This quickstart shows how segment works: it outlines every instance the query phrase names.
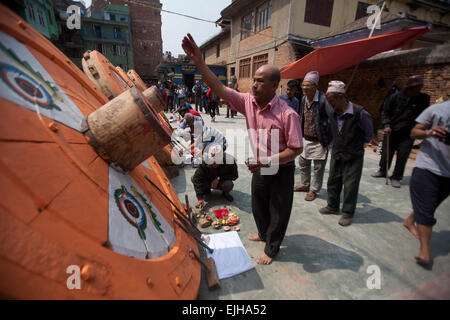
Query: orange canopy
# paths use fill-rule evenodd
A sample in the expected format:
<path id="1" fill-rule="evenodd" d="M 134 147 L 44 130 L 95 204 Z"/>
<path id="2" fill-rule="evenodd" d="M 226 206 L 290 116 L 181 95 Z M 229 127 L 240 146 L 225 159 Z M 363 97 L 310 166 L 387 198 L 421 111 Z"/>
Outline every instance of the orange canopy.
<path id="1" fill-rule="evenodd" d="M 406 30 L 394 32 L 373 37 L 321 48 L 320 47 L 302 58 L 284 67 L 281 71 L 281 78 L 286 79 L 296 79 L 303 78 L 310 71 L 318 71 L 320 75 L 332 74 L 357 64 L 376 54 L 402 47 L 416 40 L 429 30 L 428 26 L 423 27 L 417 27 Z"/>

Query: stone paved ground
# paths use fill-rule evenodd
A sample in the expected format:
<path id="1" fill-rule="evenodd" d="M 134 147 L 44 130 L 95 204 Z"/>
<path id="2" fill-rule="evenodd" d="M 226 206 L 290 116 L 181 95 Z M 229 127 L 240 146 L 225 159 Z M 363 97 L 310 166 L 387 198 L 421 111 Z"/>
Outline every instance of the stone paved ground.
<path id="1" fill-rule="evenodd" d="M 410 160 L 400 190 L 385 184 L 385 180 L 373 178 L 369 175 L 377 169 L 378 157 L 370 148 L 366 153 L 359 193 L 357 211 L 352 225 L 345 228 L 338 225 L 339 216 L 323 216 L 318 213 L 319 209 L 326 205 L 326 185 L 329 163 L 324 178 L 324 188 L 315 202 L 304 201 L 304 193 L 295 193 L 293 207 L 288 229 L 279 254 L 271 265 L 261 266 L 256 264 L 256 259 L 263 249 L 263 244 L 247 241 L 248 233 L 256 231 L 251 209 L 250 183 L 251 175 L 244 165 L 239 165 L 239 178 L 232 193 L 235 199 L 231 206 L 218 193 L 212 195 L 208 201 L 208 209 L 217 209 L 226 205 L 240 215 L 240 237 L 256 268 L 228 279 L 221 280 L 221 289 L 214 291 L 208 291 L 204 270 L 198 299 L 390 299 L 450 299 L 450 198 L 443 202 L 436 212 L 437 223 L 433 230 L 431 245 L 434 260 L 431 267 L 426 269 L 416 264 L 413 257 L 419 250 L 419 243 L 401 224 L 411 211 L 408 183 L 412 169 Z M 180 175 L 170 180 L 180 198 L 184 200 L 184 195 L 188 193 L 191 203 L 195 203 L 195 193 L 190 179 L 194 172 L 190 165 L 180 170 Z M 245 128 L 245 119 L 241 115 L 234 119 L 226 119 L 222 108 L 221 114 L 212 125 L 225 133 L 228 128 Z M 367 289 L 366 282 L 369 276 L 367 270 L 370 265 L 377 265 L 381 272 L 381 289 Z M 300 182 L 299 171 L 296 167 L 296 184 Z M 210 123 L 210 116 L 204 115 L 205 122 Z M 237 148 L 238 155 L 245 151 L 241 148 Z M 205 232 L 217 232 L 210 228 Z"/>

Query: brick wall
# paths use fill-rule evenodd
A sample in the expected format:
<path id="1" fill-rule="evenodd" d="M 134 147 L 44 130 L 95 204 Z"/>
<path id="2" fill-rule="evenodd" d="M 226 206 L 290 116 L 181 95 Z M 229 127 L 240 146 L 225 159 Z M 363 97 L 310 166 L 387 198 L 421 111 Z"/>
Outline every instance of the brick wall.
<path id="1" fill-rule="evenodd" d="M 212 44 L 205 49 L 205 61 L 207 64 L 214 65 L 226 65 L 229 59 L 230 43 L 230 39 L 229 32 L 227 35 Z M 217 57 L 217 43 L 220 43 L 220 51 L 219 57 Z"/>
<path id="2" fill-rule="evenodd" d="M 268 53 L 268 63 L 271 64 L 272 63 L 280 69 L 288 64 L 292 63 L 295 59 L 295 55 L 294 51 L 290 42 L 285 42 L 277 47 L 277 51 L 273 49 L 261 51 L 250 56 L 243 57 L 236 61 L 236 72 L 238 75 L 239 67 L 239 60 L 260 55 L 263 54 Z M 252 68 L 250 78 L 242 78 L 238 76 L 239 91 L 243 92 L 251 92 L 252 78 L 253 70 Z M 289 79 L 282 79 L 279 86 L 277 93 L 279 93 L 280 86 L 282 88 L 282 92 L 285 92 L 287 81 L 288 83 Z M 252 67 L 253 69 L 253 62 Z"/>
<path id="3" fill-rule="evenodd" d="M 430 103 L 433 104 L 438 98 L 443 97 L 444 101 L 450 99 L 450 64 L 446 63 L 411 65 L 402 65 L 401 58 L 388 60 L 382 59 L 375 63 L 361 64 L 357 71 L 351 84 L 347 91 L 348 99 L 365 107 L 371 114 L 374 120 L 374 124 L 376 128 L 381 127 L 381 117 L 379 110 L 386 94 L 396 80 L 398 87 L 403 87 L 408 77 L 417 74 L 424 76 L 424 86 L 422 92 L 429 94 L 431 98 Z M 320 90 L 326 91 L 328 82 L 332 80 L 341 80 L 348 84 L 354 67 L 332 75 L 322 76 L 319 84 Z M 378 84 L 380 77 L 384 79 L 386 85 L 385 88 L 380 88 Z"/>

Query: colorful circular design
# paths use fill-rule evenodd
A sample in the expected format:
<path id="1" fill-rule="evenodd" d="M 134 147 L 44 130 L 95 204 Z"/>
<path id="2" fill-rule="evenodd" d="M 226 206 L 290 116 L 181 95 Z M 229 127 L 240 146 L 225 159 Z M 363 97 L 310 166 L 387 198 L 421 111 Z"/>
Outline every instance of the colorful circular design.
<path id="1" fill-rule="evenodd" d="M 146 229 L 147 223 L 146 214 L 144 209 L 137 199 L 122 186 L 122 188 L 115 190 L 115 196 L 116 202 L 122 214 L 129 223 L 137 229 L 140 236 L 145 240 L 145 235 L 144 230 Z"/>
<path id="2" fill-rule="evenodd" d="M 41 107 L 48 109 L 54 108 L 53 101 L 51 96 L 46 89 L 39 80 L 30 75 L 25 73 L 18 69 L 12 66 L 4 64 L 0 64 L 1 76 L 4 81 L 18 94 L 23 98 L 33 103 L 37 103 Z"/>

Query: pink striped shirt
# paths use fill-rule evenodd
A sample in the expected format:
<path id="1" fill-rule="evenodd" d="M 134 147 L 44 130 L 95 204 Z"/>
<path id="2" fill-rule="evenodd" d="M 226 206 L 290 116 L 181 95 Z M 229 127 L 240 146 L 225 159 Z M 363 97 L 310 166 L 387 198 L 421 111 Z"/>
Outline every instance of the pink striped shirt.
<path id="1" fill-rule="evenodd" d="M 226 88 L 227 92 L 227 99 L 230 108 L 241 113 L 246 117 L 247 129 L 254 129 L 257 133 L 259 129 L 265 129 L 267 133 L 267 141 L 260 141 L 259 137 L 253 140 L 249 131 L 249 136 L 253 149 L 256 146 L 259 156 L 269 156 L 277 154 L 288 148 L 296 149 L 303 147 L 302 137 L 301 124 L 299 115 L 275 94 L 273 98 L 264 108 L 260 107 L 254 98 L 250 93 L 240 93 L 230 88 Z M 273 129 L 278 129 L 279 139 L 279 146 L 278 151 L 275 145 L 272 149 L 271 141 L 271 137 L 274 133 Z"/>

